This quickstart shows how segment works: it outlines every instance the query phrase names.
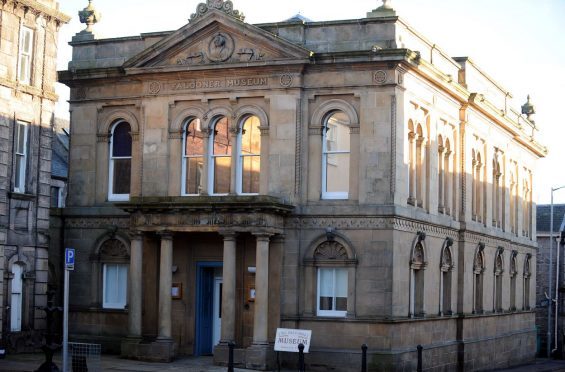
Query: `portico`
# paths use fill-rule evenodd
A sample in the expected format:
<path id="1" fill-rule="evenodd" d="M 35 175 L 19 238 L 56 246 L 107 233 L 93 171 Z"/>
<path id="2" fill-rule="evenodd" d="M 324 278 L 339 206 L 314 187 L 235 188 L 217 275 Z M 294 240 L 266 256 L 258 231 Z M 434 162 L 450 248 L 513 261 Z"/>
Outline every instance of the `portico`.
<path id="1" fill-rule="evenodd" d="M 243 197 L 228 196 L 217 198 L 213 209 L 198 197 L 189 202 L 170 199 L 133 200 L 119 206 L 130 213 L 133 232 L 131 236 L 129 307 L 128 317 L 129 335 L 122 343 L 122 356 L 140 359 L 171 361 L 180 348 L 185 354 L 191 346 L 196 354 L 205 354 L 213 350 L 216 362 L 223 363 L 227 360 L 227 344 L 233 341 L 242 352 L 238 352 L 240 364 L 249 363 L 256 367 L 267 367 L 269 355 L 269 303 L 272 299 L 269 294 L 271 272 L 269 256 L 272 238 L 281 241 L 283 217 L 291 211 L 292 207 L 272 197 Z M 212 288 L 210 293 L 219 299 L 221 328 L 219 342 L 209 345 L 214 321 L 206 325 L 206 311 L 205 278 L 196 267 L 218 267 L 221 276 L 216 276 L 221 284 L 221 295 Z M 151 267 L 144 252 L 149 251 L 150 261 L 158 257 L 158 272 L 154 274 L 158 281 L 156 317 L 158 326 L 156 330 L 144 329 L 144 317 L 151 317 L 147 304 L 147 298 L 153 291 L 142 284 L 146 283 L 146 272 Z M 178 309 L 179 302 L 195 304 L 190 313 L 199 315 L 186 317 Z M 185 292 L 181 298 L 173 299 L 171 293 L 173 281 L 178 282 Z M 204 237 L 211 252 L 205 253 L 196 243 Z M 179 328 L 190 328 L 190 322 L 196 323 L 192 332 L 178 332 Z M 182 271 L 192 271 L 192 275 L 181 277 Z M 237 332 L 236 328 L 247 328 L 251 332 Z"/>

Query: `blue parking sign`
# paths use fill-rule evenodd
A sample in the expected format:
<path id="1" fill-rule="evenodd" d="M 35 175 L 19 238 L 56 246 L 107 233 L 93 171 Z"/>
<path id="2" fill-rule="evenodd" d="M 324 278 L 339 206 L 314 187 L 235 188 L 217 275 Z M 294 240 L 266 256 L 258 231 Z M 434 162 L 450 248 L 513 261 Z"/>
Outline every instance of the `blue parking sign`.
<path id="1" fill-rule="evenodd" d="M 71 248 L 66 248 L 65 251 L 65 268 L 68 270 L 74 270 L 75 258 L 75 249 Z"/>

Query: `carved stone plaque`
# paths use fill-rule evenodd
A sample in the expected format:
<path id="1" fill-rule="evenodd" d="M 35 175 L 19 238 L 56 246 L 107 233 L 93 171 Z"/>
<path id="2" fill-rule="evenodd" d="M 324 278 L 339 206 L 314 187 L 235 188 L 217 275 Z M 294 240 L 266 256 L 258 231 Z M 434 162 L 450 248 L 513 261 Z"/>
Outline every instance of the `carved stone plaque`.
<path id="1" fill-rule="evenodd" d="M 208 57 L 211 61 L 216 62 L 223 62 L 228 60 L 233 55 L 234 49 L 234 42 L 233 38 L 229 35 L 223 32 L 219 32 L 210 39 L 208 46 Z"/>
<path id="2" fill-rule="evenodd" d="M 379 71 L 374 72 L 373 77 L 373 81 L 378 84 L 383 84 L 385 83 L 387 79 L 387 75 L 386 71 L 381 70 L 377 70 Z"/>

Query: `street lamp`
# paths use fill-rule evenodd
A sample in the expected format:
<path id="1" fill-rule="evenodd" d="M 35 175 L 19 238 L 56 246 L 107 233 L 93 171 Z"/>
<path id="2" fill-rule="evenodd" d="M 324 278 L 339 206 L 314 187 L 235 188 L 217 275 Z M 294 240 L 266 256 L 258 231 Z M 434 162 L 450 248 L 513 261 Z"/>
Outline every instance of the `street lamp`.
<path id="1" fill-rule="evenodd" d="M 550 220 L 550 242 L 549 249 L 550 253 L 549 264 L 549 278 L 548 287 L 550 295 L 550 300 L 548 306 L 547 340 L 547 357 L 550 358 L 552 352 L 556 350 L 557 346 L 557 333 L 555 330 L 555 349 L 551 350 L 551 306 L 552 299 L 551 292 L 552 276 L 553 254 L 553 195 L 555 191 L 565 188 L 565 185 L 553 188 L 551 188 Z M 557 253 L 556 281 L 555 288 L 555 299 L 552 301 L 555 301 L 555 326 L 557 329 L 557 325 L 558 295 L 559 261 L 559 255 L 560 251 L 558 248 Z"/>

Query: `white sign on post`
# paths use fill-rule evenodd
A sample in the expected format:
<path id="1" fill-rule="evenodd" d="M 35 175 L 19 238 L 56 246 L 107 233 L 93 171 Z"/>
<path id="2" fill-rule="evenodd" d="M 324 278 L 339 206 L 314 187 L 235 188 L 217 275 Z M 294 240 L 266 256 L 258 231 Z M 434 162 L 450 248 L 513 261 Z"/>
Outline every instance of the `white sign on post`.
<path id="1" fill-rule="evenodd" d="M 298 347 L 299 343 L 304 345 L 304 353 L 308 353 L 309 349 L 312 331 L 311 330 L 291 329 L 277 328 L 274 350 L 276 351 L 291 352 L 299 352 Z"/>

